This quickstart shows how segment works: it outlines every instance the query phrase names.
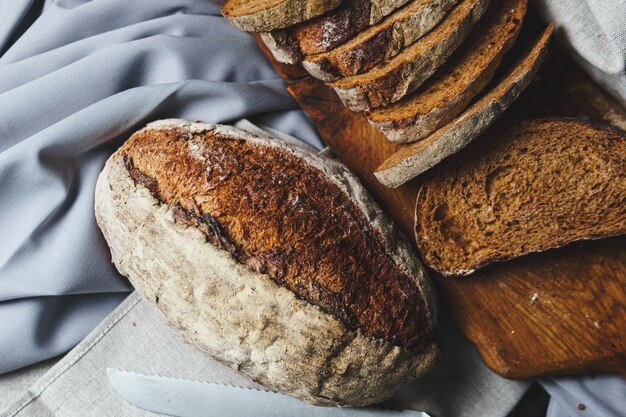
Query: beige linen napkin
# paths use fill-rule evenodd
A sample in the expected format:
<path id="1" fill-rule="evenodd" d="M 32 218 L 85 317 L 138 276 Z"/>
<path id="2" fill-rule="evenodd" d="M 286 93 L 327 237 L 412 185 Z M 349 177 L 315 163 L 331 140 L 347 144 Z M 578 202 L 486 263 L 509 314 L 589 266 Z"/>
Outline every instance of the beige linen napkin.
<path id="1" fill-rule="evenodd" d="M 138 372 L 250 387 L 259 387 L 255 383 L 231 369 L 207 357 L 201 352 L 183 342 L 153 307 L 142 301 L 135 291 L 85 339 L 4 410 L 0 412 L 0 417 L 61 416 L 65 417 L 150 416 L 154 414 L 133 407 L 120 398 L 109 383 L 106 372 L 109 367 Z M 502 379 L 487 369 L 478 356 L 473 346 L 461 336 L 450 319 L 443 317 L 441 333 L 445 356 L 440 365 L 429 375 L 407 386 L 390 401 L 395 406 L 426 411 L 437 417 L 504 417 L 523 394 L 529 384 Z"/>

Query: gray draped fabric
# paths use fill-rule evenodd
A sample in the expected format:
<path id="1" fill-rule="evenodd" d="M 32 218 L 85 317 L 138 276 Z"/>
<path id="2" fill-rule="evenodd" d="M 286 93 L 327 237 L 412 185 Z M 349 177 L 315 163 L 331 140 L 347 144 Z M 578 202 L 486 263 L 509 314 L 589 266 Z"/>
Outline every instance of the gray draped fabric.
<path id="1" fill-rule="evenodd" d="M 249 36 L 233 29 L 220 17 L 218 5 L 207 1 L 163 0 L 140 1 L 110 0 L 81 1 L 62 0 L 41 4 L 26 0 L 0 2 L 0 48 L 7 49 L 0 62 L 0 374 L 61 353 L 75 345 L 125 297 L 130 288 L 111 265 L 109 252 L 95 224 L 93 213 L 93 191 L 96 178 L 108 156 L 129 134 L 149 121 L 170 116 L 224 123 L 246 117 L 298 136 L 319 147 L 320 143 L 308 120 L 285 90 L 283 84 Z M 30 11 L 43 9 L 40 17 L 15 41 L 14 34 L 22 32 Z"/>
<path id="2" fill-rule="evenodd" d="M 626 106 L 626 0 L 533 0 L 536 8 L 546 21 L 551 21 L 555 23 L 555 33 L 559 41 L 568 51 L 576 61 L 597 83 L 601 85 L 620 102 L 622 106 Z"/>

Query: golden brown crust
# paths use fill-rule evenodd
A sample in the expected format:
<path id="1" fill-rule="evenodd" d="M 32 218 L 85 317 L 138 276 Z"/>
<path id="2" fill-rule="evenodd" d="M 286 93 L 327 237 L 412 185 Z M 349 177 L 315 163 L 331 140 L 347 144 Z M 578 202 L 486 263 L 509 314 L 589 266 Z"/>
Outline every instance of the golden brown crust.
<path id="1" fill-rule="evenodd" d="M 404 48 L 410 45 L 426 34 L 442 20 L 458 0 L 413 0 L 386 18 L 380 23 L 367 28 L 344 43 L 331 50 L 310 54 L 304 59 L 303 66 L 315 77 L 326 81 L 330 81 L 364 72 L 372 68 L 382 61 L 389 60 Z"/>
<path id="2" fill-rule="evenodd" d="M 321 53 L 334 48 L 353 36 L 370 24 L 370 20 L 372 9 L 370 0 L 346 0 L 342 5 L 328 13 L 306 22 L 294 26 L 264 34 L 263 39 L 272 38 L 265 43 L 270 45 L 276 59 L 282 62 L 293 63 L 301 61 L 304 56 Z"/>
<path id="3" fill-rule="evenodd" d="M 127 277 L 146 302 L 150 303 L 188 343 L 271 389 L 317 405 L 359 407 L 381 402 L 390 397 L 401 385 L 429 371 L 439 358 L 439 350 L 436 341 L 418 351 L 395 346 L 388 342 L 364 336 L 359 330 L 348 330 L 337 318 L 302 299 L 267 276 L 237 262 L 230 252 L 207 243 L 207 235 L 197 228 L 179 220 L 180 214 L 153 196 L 148 188 L 132 178 L 124 159 L 115 154 L 107 161 L 96 184 L 94 207 L 97 222 L 110 248 L 112 261 L 120 272 Z M 353 197 L 372 226 L 381 233 L 396 263 L 412 277 L 423 292 L 431 317 L 435 317 L 435 307 L 428 282 L 419 263 L 403 238 L 394 234 L 390 223 L 341 164 L 284 142 L 266 139 L 264 134 L 255 136 L 229 126 L 194 123 L 182 120 L 167 120 L 151 123 L 146 130 L 157 130 L 173 126 L 194 133 L 210 130 L 268 147 L 282 149 L 321 170 L 345 193 Z M 148 180 L 148 187 L 156 186 L 147 177 L 134 175 L 140 181 Z M 435 321 L 428 324 L 434 329 Z"/>
<path id="4" fill-rule="evenodd" d="M 304 23 L 296 35 L 302 51 L 306 55 L 310 55 L 320 53 L 333 48 L 339 45 L 369 25 L 372 14 L 372 2 L 369 0 L 351 0 L 329 13 L 309 22 Z"/>
<path id="5" fill-rule="evenodd" d="M 432 342 L 432 328 L 423 295 L 413 279 L 402 272 L 388 255 L 382 237 L 371 226 L 354 202 L 319 170 L 283 150 L 209 132 L 193 135 L 181 129 L 171 128 L 138 132 L 123 146 L 118 155 L 123 158 L 134 180 L 145 184 L 157 199 L 175 209 L 177 220 L 195 226 L 205 234 L 208 242 L 231 253 L 237 261 L 271 277 L 276 283 L 289 289 L 299 297 L 335 316 L 350 329 L 359 329 L 366 336 L 383 339 L 396 345 L 418 350 Z"/>

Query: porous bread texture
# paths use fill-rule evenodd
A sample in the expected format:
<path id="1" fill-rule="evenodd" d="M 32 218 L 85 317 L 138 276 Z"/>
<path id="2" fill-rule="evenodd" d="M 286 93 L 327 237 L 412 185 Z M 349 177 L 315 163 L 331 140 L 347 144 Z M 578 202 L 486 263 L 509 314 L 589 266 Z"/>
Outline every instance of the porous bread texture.
<path id="1" fill-rule="evenodd" d="M 332 50 L 305 57 L 302 65 L 312 76 L 325 81 L 332 81 L 342 77 L 352 76 L 369 70 L 381 61 L 388 60 L 399 53 L 401 49 L 415 42 L 439 23 L 450 9 L 459 0 L 413 0 L 403 8 L 397 11 L 380 23 L 365 30 L 346 42 Z"/>
<path id="2" fill-rule="evenodd" d="M 107 163 L 99 178 L 96 189 L 96 218 L 111 249 L 113 261 L 121 273 L 128 277 L 141 294 L 162 313 L 170 324 L 178 330 L 186 341 L 268 387 L 317 405 L 362 406 L 382 401 L 392 395 L 399 385 L 428 371 L 440 355 L 436 341 L 419 353 L 376 339 L 364 337 L 359 330 L 351 331 L 335 318 L 301 299 L 268 277 L 236 262 L 229 252 L 221 250 L 206 242 L 205 236 L 197 229 L 175 221 L 171 208 L 153 197 L 147 188 L 133 181 L 122 158 L 113 156 Z M 182 128 L 190 132 L 218 131 L 222 134 L 288 150 L 323 170 L 344 192 L 351 192 L 355 202 L 387 242 L 389 253 L 425 293 L 431 317 L 436 313 L 429 281 L 405 239 L 394 232 L 389 221 L 371 201 L 361 185 L 342 165 L 294 146 L 254 135 L 232 127 L 194 123 L 178 120 L 167 120 L 151 124 L 145 129 Z"/>
<path id="3" fill-rule="evenodd" d="M 342 0 L 267 0 L 263 1 L 253 0 L 227 0 L 222 4 L 221 12 L 228 21 L 239 30 L 251 32 L 266 32 L 287 27 L 318 16 L 340 5 Z"/>
<path id="4" fill-rule="evenodd" d="M 503 0 L 498 2 L 492 2 L 485 16 L 476 26 L 468 40 L 464 42 L 445 64 L 417 90 L 397 102 L 390 105 L 372 110 L 368 115 L 369 122 L 384 133 L 391 142 L 414 142 L 427 136 L 440 127 L 453 120 L 491 80 L 505 52 L 512 47 L 521 27 L 527 8 L 527 0 Z"/>
<path id="5" fill-rule="evenodd" d="M 446 17 L 438 26 L 418 41 L 405 48 L 398 54 L 390 60 L 379 64 L 368 71 L 358 75 L 347 77 L 328 83 L 335 91 L 344 104 L 354 111 L 364 111 L 383 106 L 397 101 L 406 95 L 415 90 L 441 66 L 464 40 L 475 24 L 483 15 L 489 4 L 489 0 L 462 0 Z"/>
<path id="6" fill-rule="evenodd" d="M 564 245 L 577 240 L 601 238 L 626 233 L 626 137 L 611 129 L 594 125 L 583 121 L 550 119 L 546 120 L 530 120 L 496 127 L 461 153 L 439 165 L 425 181 L 417 201 L 416 214 L 416 238 L 425 262 L 432 268 L 444 275 L 465 275 L 490 262 L 503 260 Z"/>
<path id="7" fill-rule="evenodd" d="M 339 7 L 316 18 L 291 27 L 270 32 L 264 32 L 259 35 L 278 62 L 290 64 L 298 64 L 304 56 L 318 54 L 328 51 L 340 45 L 357 34 L 366 27 L 377 23 L 384 17 L 403 5 L 410 0 L 345 0 Z"/>
<path id="8" fill-rule="evenodd" d="M 377 180 L 387 187 L 396 188 L 430 169 L 449 156 L 459 151 L 481 134 L 502 114 L 530 83 L 533 79 L 547 53 L 547 47 L 553 31 L 553 26 L 551 23 L 544 31 L 528 52 L 513 65 L 509 72 L 498 79 L 495 86 L 482 94 L 478 100 L 456 119 L 441 128 L 426 138 L 404 146 L 381 164 L 374 173 Z"/>

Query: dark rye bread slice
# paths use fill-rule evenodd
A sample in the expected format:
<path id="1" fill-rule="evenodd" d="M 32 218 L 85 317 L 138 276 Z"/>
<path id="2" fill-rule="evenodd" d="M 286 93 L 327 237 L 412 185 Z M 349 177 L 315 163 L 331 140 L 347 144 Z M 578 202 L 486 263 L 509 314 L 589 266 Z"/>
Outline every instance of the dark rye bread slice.
<path id="1" fill-rule="evenodd" d="M 428 371 L 439 354 L 435 336 L 435 305 L 428 278 L 406 239 L 400 235 L 353 175 L 341 164 L 297 146 L 228 126 L 168 120 L 153 123 L 133 135 L 109 160 L 99 178 L 96 193 L 96 218 L 110 247 L 114 264 L 149 302 L 154 304 L 187 341 L 271 388 L 319 405 L 362 406 L 388 398 L 401 384 Z"/>
<path id="2" fill-rule="evenodd" d="M 415 42 L 439 23 L 458 0 L 413 0 L 408 4 L 377 25 L 370 27 L 337 48 L 327 52 L 305 57 L 303 64 L 304 68 L 313 76 L 324 81 L 331 81 L 339 78 L 358 74 L 366 71 L 382 61 L 387 60 L 398 54 L 401 49 Z"/>
<path id="3" fill-rule="evenodd" d="M 344 0 L 340 6 L 333 10 L 312 20 L 284 29 L 260 33 L 260 36 L 277 61 L 284 63 L 293 64 L 301 62 L 305 55 L 319 54 L 335 48 L 356 35 L 366 27 L 375 24 L 398 8 L 405 4 L 409 0 Z"/>
<path id="4" fill-rule="evenodd" d="M 402 147 L 381 164 L 373 174 L 384 186 L 396 188 L 431 168 L 449 156 L 459 151 L 487 129 L 509 106 L 530 83 L 533 79 L 547 53 L 548 44 L 553 31 L 552 23 L 544 31 L 528 52 L 514 64 L 512 69 L 494 81 L 494 86 L 479 96 L 477 101 L 456 119 L 438 130 L 426 138 Z"/>
<path id="5" fill-rule="evenodd" d="M 331 10 L 340 5 L 341 0 L 227 0 L 222 4 L 221 11 L 224 17 L 234 26 L 240 30 L 251 32 L 265 32 L 288 27 L 313 18 Z"/>
<path id="6" fill-rule="evenodd" d="M 416 213 L 416 239 L 424 260 L 430 267 L 444 275 L 466 275 L 485 264 L 565 245 L 577 240 L 602 238 L 626 233 L 626 136 L 612 129 L 578 120 L 547 119 L 498 125 L 462 152 L 438 166 L 426 179 L 417 200 Z"/>
<path id="7" fill-rule="evenodd" d="M 414 142 L 427 136 L 442 126 L 450 122 L 464 110 L 470 102 L 491 80 L 505 52 L 512 47 L 521 28 L 527 9 L 527 0 L 503 0 L 492 2 L 486 15 L 477 25 L 469 37 L 443 66 L 416 91 L 393 104 L 372 110 L 368 117 L 371 124 L 383 132 L 391 142 Z"/>
<path id="8" fill-rule="evenodd" d="M 393 103 L 416 89 L 442 65 L 463 41 L 476 23 L 483 15 L 489 4 L 489 0 L 462 0 L 446 17 L 438 26 L 414 43 L 403 49 L 391 60 L 381 63 L 364 73 L 344 78 L 328 83 L 335 91 L 345 105 L 354 111 L 363 111 Z"/>

